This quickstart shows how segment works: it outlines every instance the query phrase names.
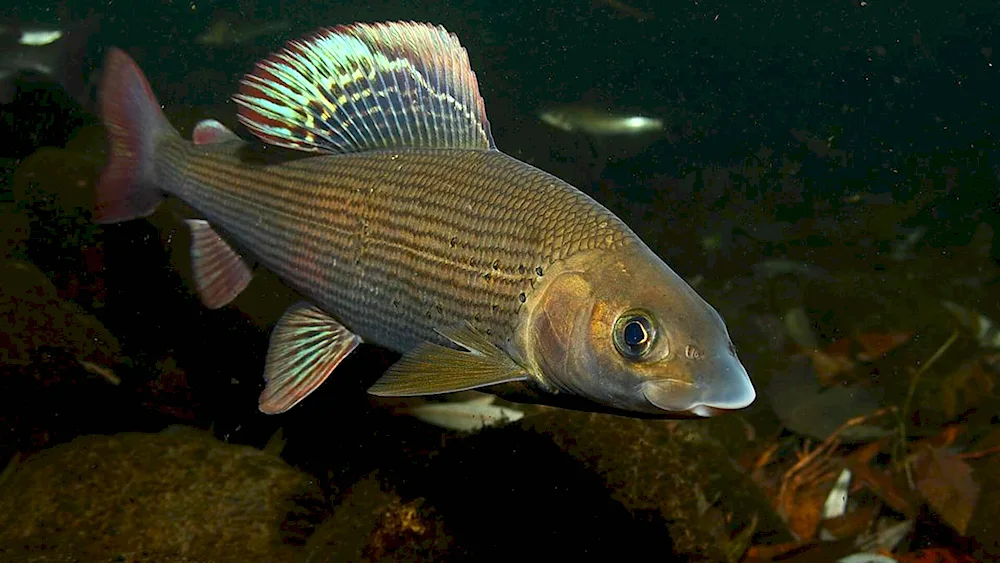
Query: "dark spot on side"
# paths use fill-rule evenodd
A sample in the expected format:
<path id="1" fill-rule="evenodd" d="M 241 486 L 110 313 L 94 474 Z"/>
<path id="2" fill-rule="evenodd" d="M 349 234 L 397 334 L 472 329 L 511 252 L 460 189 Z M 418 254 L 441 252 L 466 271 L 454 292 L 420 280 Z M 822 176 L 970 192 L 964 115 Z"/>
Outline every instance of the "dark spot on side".
<path id="1" fill-rule="evenodd" d="M 492 268 L 495 270 L 499 270 L 500 268 L 499 260 L 494 260 L 492 264 Z"/>
<path id="2" fill-rule="evenodd" d="M 521 303 L 525 303 L 526 301 L 526 294 L 523 292 L 522 291 L 519 295 L 519 299 Z"/>
<path id="3" fill-rule="evenodd" d="M 497 313 L 499 309 L 499 305 L 493 303 L 492 308 L 493 313 Z"/>
<path id="4" fill-rule="evenodd" d="M 456 237 L 452 237 L 449 242 L 449 243 L 452 248 L 456 247 L 458 242 L 458 238 Z"/>
<path id="5" fill-rule="evenodd" d="M 485 330 L 486 334 L 486 335 L 491 336 L 493 332 L 492 329 L 488 328 Z"/>
<path id="6" fill-rule="evenodd" d="M 524 275 L 527 269 L 523 264 L 522 264 L 518 266 L 518 270 L 519 274 Z"/>
<path id="7" fill-rule="evenodd" d="M 490 272 L 487 272 L 482 275 L 482 276 L 486 281 L 490 281 L 492 276 Z"/>
<path id="8" fill-rule="evenodd" d="M 537 276 L 543 276 L 543 270 L 541 266 L 537 266 L 535 269 L 535 272 Z"/>
<path id="9" fill-rule="evenodd" d="M 324 112 L 324 106 L 317 100 L 314 99 L 307 102 L 307 107 L 316 115 L 322 116 Z"/>

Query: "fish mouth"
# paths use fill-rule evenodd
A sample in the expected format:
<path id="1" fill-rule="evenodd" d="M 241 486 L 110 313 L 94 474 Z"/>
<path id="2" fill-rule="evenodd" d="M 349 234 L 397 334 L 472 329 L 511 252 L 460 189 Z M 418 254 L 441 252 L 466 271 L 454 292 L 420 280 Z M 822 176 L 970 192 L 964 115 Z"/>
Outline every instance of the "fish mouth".
<path id="1" fill-rule="evenodd" d="M 649 403 L 659 409 L 671 412 L 685 413 L 700 417 L 710 417 L 724 412 L 742 409 L 752 404 L 756 397 L 756 393 L 747 373 L 739 362 L 734 363 L 739 367 L 730 366 L 720 371 L 712 381 L 702 385 L 675 379 L 660 379 L 644 382 L 641 387 L 642 394 Z"/>
<path id="2" fill-rule="evenodd" d="M 642 394 L 648 402 L 659 409 L 674 412 L 684 412 L 689 411 L 694 407 L 700 405 L 701 390 L 695 385 L 689 382 L 672 379 L 662 379 L 660 380 L 644 382 L 641 386 Z"/>

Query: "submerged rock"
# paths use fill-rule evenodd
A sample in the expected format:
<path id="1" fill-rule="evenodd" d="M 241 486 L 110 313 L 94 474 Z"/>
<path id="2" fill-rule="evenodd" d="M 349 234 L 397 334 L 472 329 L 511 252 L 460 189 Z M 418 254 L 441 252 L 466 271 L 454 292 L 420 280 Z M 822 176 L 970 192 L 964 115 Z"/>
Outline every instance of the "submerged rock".
<path id="1" fill-rule="evenodd" d="M 205 432 L 185 427 L 172 427 L 158 434 L 127 433 L 114 436 L 85 436 L 33 456 L 6 470 L 0 480 L 0 559 L 26 561 L 88 560 L 93 561 L 286 561 L 292 559 L 326 514 L 324 495 L 312 478 L 271 455 L 249 447 L 224 444 Z"/>
<path id="2" fill-rule="evenodd" d="M 60 349 L 79 359 L 103 365 L 111 364 L 121 352 L 117 339 L 104 327 L 102 323 L 74 302 L 62 298 L 54 284 L 34 264 L 18 261 L 0 261 L 0 276 L 4 280 L 0 298 L 0 315 L 5 320 L 4 327 L 0 333 L 0 359 L 5 364 L 23 365 L 31 362 L 32 357 L 37 350 L 44 347 Z"/>
<path id="3" fill-rule="evenodd" d="M 329 563 L 346 561 L 452 561 L 456 554 L 448 551 L 453 541 L 444 528 L 444 522 L 434 510 L 427 507 L 423 498 L 406 501 L 382 486 L 376 472 L 361 479 L 348 490 L 342 502 L 333 510 L 333 516 L 326 520 L 309 540 L 303 556 L 298 560 L 313 563 Z"/>
<path id="4" fill-rule="evenodd" d="M 120 381 L 118 366 L 121 354 L 120 343 L 100 321 L 74 302 L 63 298 L 48 277 L 31 263 L 11 260 L 0 260 L 0 278 L 3 282 L 0 294 L 0 433 L 0 464 L 15 450 L 34 450 L 50 442 L 77 436 L 84 427 L 93 432 L 102 417 L 116 418 L 122 415 L 121 409 L 106 410 Z"/>
<path id="5" fill-rule="evenodd" d="M 526 419 L 530 428 L 550 437 L 557 446 L 605 482 L 611 496 L 635 516 L 663 524 L 663 543 L 669 543 L 673 554 L 686 561 L 736 561 L 746 547 L 739 534 L 760 524 L 763 530 L 782 530 L 783 526 L 764 496 L 730 457 L 731 452 L 710 434 L 704 421 L 654 421 L 546 408 L 544 413 Z"/>
<path id="6" fill-rule="evenodd" d="M 342 549 L 336 557 L 318 547 L 311 561 L 406 560 L 467 561 L 533 559 L 638 560 L 650 553 L 686 561 L 737 561 L 754 530 L 762 530 L 769 541 L 790 541 L 782 522 L 762 493 L 731 460 L 729 448 L 711 436 L 703 421 L 678 422 L 637 419 L 524 405 L 524 419 L 501 428 L 487 428 L 472 436 L 440 432 L 428 425 L 394 423 L 357 436 L 356 442 L 338 435 L 337 457 L 346 468 L 329 488 L 344 491 L 334 503 L 334 514 L 309 541 Z M 364 457 L 343 461 L 353 452 L 364 452 Z"/>

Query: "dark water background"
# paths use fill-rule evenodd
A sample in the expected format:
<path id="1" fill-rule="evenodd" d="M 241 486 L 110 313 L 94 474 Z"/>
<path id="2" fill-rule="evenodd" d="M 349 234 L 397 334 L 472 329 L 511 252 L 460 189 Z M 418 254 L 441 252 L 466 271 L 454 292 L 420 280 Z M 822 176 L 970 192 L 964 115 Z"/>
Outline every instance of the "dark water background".
<path id="1" fill-rule="evenodd" d="M 221 10 L 240 14 L 235 2 L 71 2 L 62 9 L 74 18 L 93 10 L 105 14 L 91 54 L 96 62 L 103 46 L 117 45 L 135 57 L 163 105 L 192 120 L 209 115 L 231 122 L 236 109 L 229 99 L 242 75 L 285 40 L 327 25 L 360 21 L 414 20 L 440 23 L 460 37 L 476 70 L 497 145 L 504 151 L 570 181 L 618 213 L 685 279 L 703 275 L 710 297 L 716 294 L 738 345 L 754 348 L 741 320 L 726 315 L 743 301 L 725 296 L 728 280 L 744 275 L 761 259 L 787 256 L 833 270 L 884 270 L 889 241 L 858 237 L 853 223 L 881 193 L 900 208 L 936 185 L 917 212 L 906 214 L 900 228 L 927 227 L 920 249 L 944 257 L 969 243 L 981 222 L 998 231 L 998 70 L 992 60 L 1000 6 L 991 1 L 659 2 L 635 0 L 629 5 L 656 15 L 640 22 L 604 3 L 584 1 L 469 1 L 257 2 L 253 17 L 290 19 L 291 30 L 232 48 L 205 48 L 192 41 Z M 150 223 L 140 221 L 106 228 L 102 236 L 106 297 L 94 313 L 120 341 L 128 359 L 121 372 L 149 370 L 168 356 L 186 374 L 184 398 L 171 410 L 152 408 L 140 384 L 108 389 L 85 385 L 8 387 L 23 394 L 4 403 L 22 425 L 44 429 L 47 447 L 93 432 L 157 431 L 176 421 L 203 428 L 228 442 L 262 447 L 279 426 L 288 441 L 281 458 L 318 477 L 330 499 L 376 467 L 401 490 L 434 499 L 447 522 L 473 514 L 480 524 L 453 524 L 451 531 L 471 559 L 522 553 L 504 537 L 545 541 L 540 553 L 613 556 L 656 545 L 663 516 L 627 510 L 606 497 L 605 485 L 538 435 L 499 437 L 488 443 L 448 447 L 442 457 L 414 463 L 408 453 L 425 450 L 434 431 L 406 428 L 406 419 L 374 416 L 363 390 L 395 357 L 378 349 L 362 348 L 318 391 L 286 415 L 268 418 L 255 410 L 269 327 L 234 309 L 205 310 L 164 251 L 165 235 Z M 614 146 L 606 166 L 596 166 L 586 142 L 542 126 L 535 111 L 547 104 L 582 100 L 667 117 L 671 134 L 620 154 Z M 60 146 L 96 118 L 41 86 L 3 110 L 4 154 L 14 164 L 42 146 Z M 33 230 L 27 257 L 51 277 L 80 261 L 66 253 L 68 228 L 51 223 Z M 763 180 L 712 183 L 706 168 L 744 169 L 760 159 L 762 146 L 792 158 L 800 168 L 794 185 L 778 180 L 777 165 L 765 168 Z M 986 277 L 966 302 L 988 316 L 1000 318 L 996 278 Z M 752 350 L 747 363 L 762 398 L 754 408 L 757 418 L 781 426 L 764 397 L 769 375 Z M 46 6 L 19 6 L 5 13 L 26 20 L 56 21 L 57 12 Z M 273 306 L 273 323 L 289 296 L 258 291 L 257 311 Z M 12 433 L 0 453 L 31 450 L 38 436 Z M 836 163 L 815 153 L 796 131 L 848 156 Z M 947 283 L 947 275 L 925 280 L 934 261 L 908 265 L 928 286 Z M 723 237 L 722 250 L 710 255 L 698 243 L 707 234 Z M 867 315 L 867 296 L 858 295 L 857 308 L 823 315 Z M 901 282 L 898 298 L 920 302 L 922 294 Z M 994 268 L 998 254 L 995 248 L 972 272 Z M 477 501 L 455 491 L 474 491 Z"/>

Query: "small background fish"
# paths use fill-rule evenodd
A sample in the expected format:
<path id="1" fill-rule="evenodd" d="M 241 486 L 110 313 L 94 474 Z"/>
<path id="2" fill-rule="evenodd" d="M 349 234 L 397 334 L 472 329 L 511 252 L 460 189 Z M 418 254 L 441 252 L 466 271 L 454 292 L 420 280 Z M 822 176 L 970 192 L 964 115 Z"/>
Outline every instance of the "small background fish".
<path id="1" fill-rule="evenodd" d="M 596 137 L 621 136 L 636 136 L 661 133 L 667 125 L 663 119 L 639 113 L 616 111 L 611 109 L 582 104 L 566 104 L 546 107 L 539 111 L 539 118 L 546 124 L 566 132 L 580 133 Z"/>
<path id="2" fill-rule="evenodd" d="M 195 38 L 196 43 L 206 46 L 220 48 L 234 48 L 257 40 L 265 37 L 279 35 L 288 31 L 291 26 L 291 22 L 285 19 L 254 20 L 242 18 L 229 14 L 223 14 L 216 17 L 208 27 Z"/>
<path id="3" fill-rule="evenodd" d="M 30 79 L 51 81 L 64 88 L 68 95 L 84 108 L 91 109 L 93 101 L 93 86 L 96 81 L 91 81 L 92 67 L 88 65 L 88 56 L 96 51 L 90 43 L 93 36 L 98 32 L 102 17 L 98 14 L 93 14 L 85 19 L 69 22 L 64 25 L 57 25 L 9 20 L 0 24 L 0 104 L 8 104 L 13 101 L 20 87 Z"/>

